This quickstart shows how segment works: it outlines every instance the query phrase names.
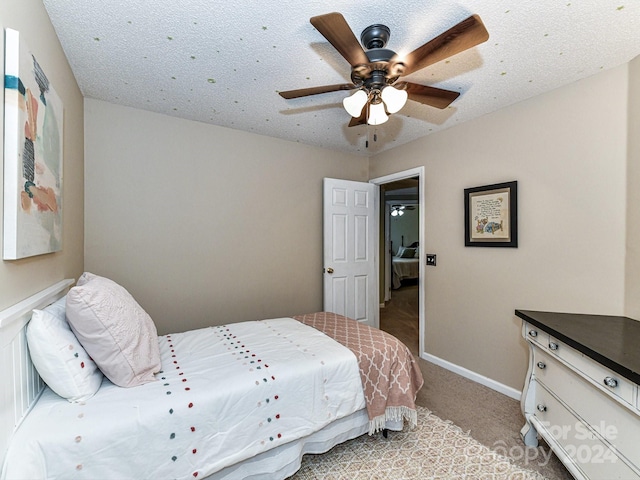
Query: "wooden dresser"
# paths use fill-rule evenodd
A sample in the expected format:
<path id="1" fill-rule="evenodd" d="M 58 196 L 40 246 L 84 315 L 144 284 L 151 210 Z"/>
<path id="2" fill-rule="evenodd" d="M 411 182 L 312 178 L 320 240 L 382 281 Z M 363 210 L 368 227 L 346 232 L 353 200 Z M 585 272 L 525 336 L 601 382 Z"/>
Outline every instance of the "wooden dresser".
<path id="1" fill-rule="evenodd" d="M 526 445 L 537 446 L 538 435 L 544 439 L 575 478 L 604 480 L 623 479 L 640 479 L 640 322 L 626 317 L 559 313 L 516 310 L 515 314 L 523 320 L 522 334 L 530 346 L 529 366 L 521 400 L 521 408 L 527 421 L 520 434 Z"/>

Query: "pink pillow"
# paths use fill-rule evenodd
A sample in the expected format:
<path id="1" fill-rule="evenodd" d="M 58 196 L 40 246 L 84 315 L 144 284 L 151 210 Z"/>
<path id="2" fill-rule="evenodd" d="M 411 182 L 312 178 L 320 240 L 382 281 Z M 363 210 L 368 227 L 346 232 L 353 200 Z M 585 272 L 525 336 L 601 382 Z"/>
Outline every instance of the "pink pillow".
<path id="1" fill-rule="evenodd" d="M 92 279 L 98 278 L 98 276 L 89 272 L 84 272 L 78 279 L 76 283 L 76 286 L 81 286 L 85 284 Z"/>
<path id="2" fill-rule="evenodd" d="M 69 323 L 78 340 L 106 377 L 113 383 L 122 387 L 131 387 L 154 381 L 154 376 L 161 368 L 157 331 L 152 319 L 123 287 L 109 279 L 85 272 L 79 280 L 77 285 L 68 292 L 66 302 L 66 314 Z"/>

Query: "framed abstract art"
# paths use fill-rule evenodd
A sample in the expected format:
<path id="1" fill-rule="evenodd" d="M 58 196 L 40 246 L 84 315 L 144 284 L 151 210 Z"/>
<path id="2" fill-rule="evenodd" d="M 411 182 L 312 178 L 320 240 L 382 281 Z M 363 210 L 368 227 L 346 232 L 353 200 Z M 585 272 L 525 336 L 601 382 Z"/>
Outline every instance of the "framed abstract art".
<path id="1" fill-rule="evenodd" d="M 6 29 L 5 42 L 4 168 L 4 212 L 3 259 L 12 260 L 59 251 L 62 247 L 62 188 L 63 166 L 63 106 L 47 76 L 16 30 Z"/>

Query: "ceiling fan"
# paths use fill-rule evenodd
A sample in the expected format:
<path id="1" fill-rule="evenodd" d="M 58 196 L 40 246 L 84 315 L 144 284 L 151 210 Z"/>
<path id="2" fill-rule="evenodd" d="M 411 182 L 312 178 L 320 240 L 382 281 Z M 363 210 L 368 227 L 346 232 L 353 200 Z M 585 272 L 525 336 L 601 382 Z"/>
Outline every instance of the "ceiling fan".
<path id="1" fill-rule="evenodd" d="M 414 210 L 416 206 L 410 205 L 392 205 L 391 208 L 391 215 L 394 216 L 401 216 L 403 215 L 405 210 L 409 211 L 410 210 Z"/>
<path id="2" fill-rule="evenodd" d="M 341 13 L 334 12 L 313 17 L 309 21 L 337 50 L 351 66 L 351 83 L 321 86 L 278 92 L 284 99 L 290 99 L 343 90 L 357 90 L 354 94 L 344 99 L 343 104 L 352 117 L 349 127 L 363 124 L 378 125 L 388 120 L 388 114 L 397 113 L 403 106 L 408 98 L 423 104 L 443 109 L 449 106 L 460 93 L 405 81 L 399 81 L 400 77 L 409 75 L 430 65 L 473 47 L 487 40 L 489 35 L 479 16 L 474 14 L 403 57 L 388 49 L 384 48 L 390 36 L 390 30 L 386 25 L 374 24 L 364 29 L 361 35 L 362 46 L 358 41 Z"/>

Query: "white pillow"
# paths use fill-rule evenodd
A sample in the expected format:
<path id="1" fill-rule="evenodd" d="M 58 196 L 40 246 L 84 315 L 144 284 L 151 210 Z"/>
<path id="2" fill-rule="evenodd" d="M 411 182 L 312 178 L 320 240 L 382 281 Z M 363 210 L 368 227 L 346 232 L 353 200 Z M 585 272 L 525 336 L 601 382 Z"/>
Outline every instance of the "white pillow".
<path id="1" fill-rule="evenodd" d="M 66 299 L 64 297 L 42 310 L 33 310 L 32 318 L 27 326 L 26 333 L 31 358 L 38 372 L 47 385 L 56 393 L 71 402 L 77 402 L 86 400 L 93 396 L 99 389 L 103 378 L 103 374 L 89 356 L 71 330 L 65 316 L 65 307 Z"/>
<path id="2" fill-rule="evenodd" d="M 66 299 L 67 317 L 70 325 L 82 345 L 105 375 L 113 383 L 122 387 L 130 387 L 140 385 L 155 380 L 154 373 L 160 371 L 161 366 L 157 330 L 151 318 L 125 289 L 112 280 L 92 274 L 84 273 L 78 285 L 70 289 Z"/>

